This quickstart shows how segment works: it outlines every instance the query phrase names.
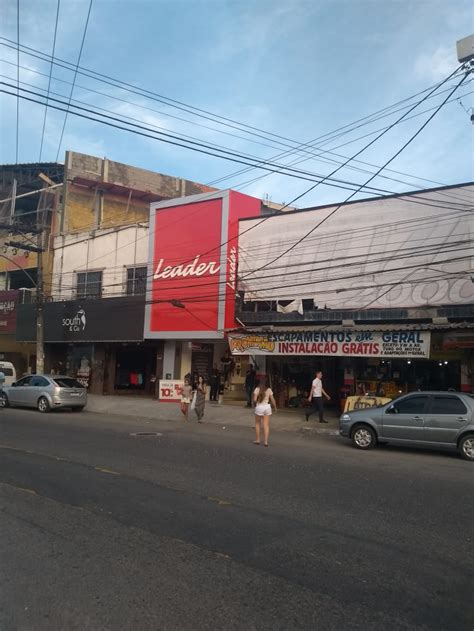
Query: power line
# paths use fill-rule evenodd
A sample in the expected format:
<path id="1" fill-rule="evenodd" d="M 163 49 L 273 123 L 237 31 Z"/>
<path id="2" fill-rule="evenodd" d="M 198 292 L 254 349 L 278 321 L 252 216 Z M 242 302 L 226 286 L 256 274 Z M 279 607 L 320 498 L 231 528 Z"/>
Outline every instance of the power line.
<path id="1" fill-rule="evenodd" d="M 69 97 L 66 113 L 64 119 L 59 141 L 58 148 L 55 161 L 57 162 L 58 160 L 62 142 L 66 124 L 69 112 L 69 108 L 76 80 L 83 49 L 90 17 L 93 0 L 90 0 L 86 21 L 84 29 L 79 53 L 74 73 L 73 80 Z M 52 55 L 52 59 L 54 58 Z"/>
<path id="2" fill-rule="evenodd" d="M 323 259 L 317 261 L 318 266 L 298 272 L 280 272 L 264 278 L 266 282 L 291 275 L 293 277 L 299 274 L 307 274 L 317 272 L 333 272 L 339 269 L 351 268 L 359 266 L 369 266 L 402 260 L 406 260 L 435 255 L 451 253 L 460 253 L 464 250 L 472 250 L 473 238 L 449 243 L 442 242 L 423 246 L 414 246 L 409 248 L 392 250 L 383 253 L 390 255 L 377 258 L 382 252 L 371 253 L 372 259 L 363 254 L 344 257 Z M 348 277 L 344 276 L 320 279 L 314 278 L 297 284 L 294 280 L 289 284 L 272 287 L 266 286 L 262 289 L 256 288 L 251 290 L 251 294 L 278 289 L 285 289 L 307 284 L 338 281 L 348 278 L 388 274 L 399 269 L 405 269 L 405 266 L 401 268 L 378 269 L 357 273 Z M 197 291 L 204 288 L 215 289 L 222 285 L 226 285 L 228 281 L 211 281 L 189 284 L 183 284 L 176 280 L 177 284 L 166 287 L 162 290 L 168 292 L 190 289 Z M 110 289 L 114 287 L 123 287 L 124 281 L 115 283 L 102 284 L 102 288 Z M 437 262 L 436 265 L 471 258 L 464 256 L 460 259 L 452 258 Z M 66 286 L 60 281 L 61 290 L 74 289 L 73 285 Z M 331 264 L 329 268 L 326 264 L 327 262 Z M 397 252 L 401 253 L 398 255 L 392 255 Z M 53 287 L 59 283 L 52 283 Z M 122 295 L 121 291 L 116 295 Z M 364 259 L 359 261 L 353 259 Z"/>
<path id="3" fill-rule="evenodd" d="M 298 142 L 270 132 L 266 132 L 258 128 L 247 125 L 231 119 L 229 119 L 205 110 L 201 110 L 192 106 L 155 93 L 151 91 L 134 86 L 131 84 L 108 76 L 89 69 L 83 68 L 77 72 L 94 80 L 109 84 L 129 92 L 135 93 L 150 99 L 152 100 L 156 100 L 172 107 L 174 107 L 173 103 L 178 103 L 190 108 L 191 110 L 202 111 L 215 117 L 222 120 L 229 120 L 246 128 L 254 129 L 268 135 L 298 144 L 303 147 L 309 143 L 296 143 Z M 44 61 L 53 59 L 51 56 L 36 49 L 22 45 L 23 49 L 35 52 L 42 56 L 32 55 Z M 67 69 L 71 70 L 70 66 L 75 66 L 71 63 L 56 57 L 56 61 L 52 60 L 54 64 Z M 388 110 L 397 105 L 406 101 L 408 101 L 425 92 L 432 88 L 428 88 L 422 91 L 421 91 L 412 97 L 408 97 L 397 103 L 393 106 L 389 106 L 380 111 Z M 372 114 L 356 121 L 358 122 L 374 116 Z M 338 129 L 343 129 L 354 124 L 348 124 Z M 200 116 L 194 111 L 188 112 L 196 116 Z M 333 134 L 333 132 L 329 132 L 329 134 L 325 134 L 320 138 Z M 2 38 L 4 41 L 14 43 L 6 38 Z M 152 98 L 153 96 L 159 97 L 158 99 Z M 281 145 L 290 146 L 280 142 Z M 8 46 L 8 43 L 2 45 Z M 116 83 L 110 83 L 111 80 Z M 249 133 L 245 129 L 245 133 Z M 441 85 L 439 82 L 437 86 Z M 215 120 L 214 120 L 214 122 L 220 122 Z M 9 46 L 9 47 L 13 48 L 13 46 Z M 119 86 L 115 85 L 119 83 Z M 32 53 L 25 53 L 28 54 Z M 119 87 L 124 86 L 126 87 Z"/>
<path id="4" fill-rule="evenodd" d="M 198 142 L 194 143 L 191 144 L 196 144 L 199 146 L 203 146 L 212 148 L 216 148 L 223 151 L 225 153 L 233 153 L 226 148 L 222 148 L 222 146 L 211 143 L 210 145 Z M 348 181 L 331 178 L 337 183 L 345 184 L 354 186 L 358 186 L 358 184 Z M 85 111 L 92 112 L 97 114 L 100 116 L 104 116 L 104 115 L 89 108 L 85 108 L 78 106 L 74 105 L 72 106 Z M 302 171 L 291 169 L 298 173 L 300 172 L 306 175 L 313 175 L 320 178 L 324 176 L 319 174 L 315 174 L 309 171 Z M 48 98 L 34 91 L 31 91 L 26 89 L 22 89 L 22 91 L 39 96 L 41 98 Z M 246 158 L 250 159 L 259 160 L 259 158 L 250 154 L 235 154 L 237 155 L 241 155 Z M 175 137 L 185 142 L 191 142 L 186 139 L 188 138 L 194 139 L 192 137 L 180 136 L 176 136 L 172 135 L 172 137 Z M 379 188 L 372 189 L 377 192 L 388 193 L 392 193 L 394 192 L 385 189 Z M 116 120 L 121 122 L 125 122 L 121 118 L 113 117 L 106 116 L 106 118 L 112 118 L 112 120 Z M 125 118 L 134 121 L 139 121 L 139 119 L 123 115 L 121 115 Z M 142 129 L 149 129 L 149 127 L 138 125 L 132 125 Z M 65 103 L 59 99 L 50 98 L 54 101 L 63 104 Z M 274 166 L 277 167 L 288 168 L 284 164 L 283 167 L 277 163 L 273 163 Z M 104 108 L 94 106 L 98 109 L 107 112 L 111 111 Z M 24 85 L 32 85 L 32 87 L 37 87 L 33 85 L 26 82 L 20 82 Z M 264 160 L 263 163 L 266 164 L 273 164 L 268 160 Z M 150 126 L 159 129 L 164 129 L 160 127 L 152 124 Z M 453 205 L 461 205 L 460 203 L 450 202 Z M 5 82 L 0 82 L 10 87 L 12 86 Z M 84 102 L 73 99 L 72 100 L 80 103 L 84 103 Z M 0 75 L 0 77 L 4 77 L 8 78 L 8 76 Z M 38 87 L 39 90 L 46 91 L 42 88 Z M 257 164 L 256 168 L 260 168 L 260 164 Z M 164 135 L 166 136 L 170 135 L 165 133 Z M 278 173 L 287 174 L 277 171 Z M 340 188 L 348 188 L 342 186 Z M 53 91 L 51 94 L 55 94 Z M 157 132 L 161 134 L 163 132 Z M 387 179 L 393 179 L 392 177 Z M 364 171 L 367 172 L 371 171 Z"/>
<path id="5" fill-rule="evenodd" d="M 408 98 L 401 101 L 398 103 L 403 103 L 403 102 L 411 100 L 413 97 L 408 97 Z M 22 46 L 22 48 L 25 48 L 29 50 L 36 50 L 29 47 L 26 47 Z M 300 147 L 306 146 L 310 143 L 303 143 L 299 145 L 302 146 Z M 383 112 L 385 110 L 389 110 L 392 106 L 388 106 L 390 107 L 384 108 L 384 110 L 380 110 Z M 428 89 L 421 91 L 419 94 L 426 92 Z M 365 117 L 359 120 L 365 120 L 363 119 L 366 118 L 370 118 L 371 115 L 367 117 Z M 95 80 L 100 80 L 95 77 L 89 77 L 92 78 Z M 39 57 L 36 55 L 32 55 L 35 56 L 36 56 L 41 59 L 44 61 L 45 60 L 41 57 Z M 48 56 L 44 53 L 40 53 L 41 55 L 46 56 Z M 6 38 L 2 38 L 6 41 L 12 41 L 10 40 L 6 40 Z M 64 62 L 70 65 L 73 65 L 69 63 L 71 62 Z M 266 177 L 265 175 L 262 175 L 261 178 Z M 53 59 L 51 58 L 53 57 L 49 56 L 50 59 Z M 148 91 L 147 91 L 148 93 L 153 94 Z M 329 150 L 325 150 L 326 153 Z M 380 118 L 381 118 L 381 116 L 377 117 Z M 351 168 L 355 168 L 353 167 L 348 167 Z M 387 177 L 385 176 L 380 176 L 383 177 Z M 30 54 L 32 53 L 28 53 L 26 54 Z M 64 66 L 62 67 L 66 67 L 68 66 Z M 115 97 L 111 97 L 109 98 L 113 98 Z M 192 121 L 188 121 L 186 122 L 190 122 Z M 285 143 L 281 143 L 279 144 L 283 144 Z M 392 179 L 394 178 L 390 178 L 388 179 Z M 58 62 L 53 62 L 56 63 Z M 61 64 L 56 64 L 59 65 Z M 88 76 L 90 75 L 85 75 Z M 125 84 L 128 85 L 130 84 Z M 441 84 L 436 84 L 439 85 Z M 88 88 L 83 88 L 86 89 Z M 121 88 L 124 89 L 126 88 Z M 145 97 L 148 98 L 150 97 Z M 149 109 L 151 108 L 146 108 Z M 397 111 L 399 110 L 394 110 Z M 425 110 L 428 111 L 430 110 Z M 376 120 L 378 119 L 373 119 Z M 197 123 L 192 123 L 195 124 Z M 291 141 L 294 142 L 296 141 Z M 253 168 L 255 167 L 250 167 Z M 5 43 L 4 45 L 6 45 Z M 126 100 L 125 102 L 127 102 Z M 154 111 L 153 109 L 152 111 Z M 347 127 L 346 125 L 345 127 Z M 328 135 L 327 133 L 326 135 Z M 341 135 L 340 133 L 339 135 Z M 352 140 L 351 142 L 353 142 Z M 346 142 L 345 144 L 347 144 Z M 292 151 L 291 153 L 293 153 Z M 321 155 L 320 153 L 319 155 Z M 303 161 L 302 159 L 301 161 Z M 410 177 L 412 177 L 411 175 Z M 69 68 L 68 69 L 69 71 Z"/>
<path id="6" fill-rule="evenodd" d="M 272 164 L 264 160 L 227 150 L 220 149 L 198 142 L 185 139 L 176 135 L 154 130 L 148 127 L 125 121 L 119 118 L 101 113 L 91 109 L 69 103 L 67 104 L 50 96 L 49 101 L 59 102 L 60 104 L 67 105 L 67 110 L 49 103 L 49 107 L 54 109 L 125 131 L 184 148 L 208 155 L 243 164 L 251 165 L 265 170 L 304 180 L 315 181 L 315 177 L 319 178 L 318 182 L 334 187 L 354 191 L 354 187 L 363 188 L 354 183 L 291 168 L 284 165 Z M 123 123 L 137 129 L 132 129 L 124 127 L 71 110 L 71 107 L 111 120 Z M 44 100 L 44 95 L 21 87 L 20 91 L 37 96 Z M 43 105 L 43 102 L 20 94 L 18 98 Z M 370 187 L 367 193 L 375 195 L 384 190 Z M 139 130 L 148 130 L 160 136 L 159 138 Z M 12 88 L 11 84 L 1 80 L 0 84 Z M 17 96 L 5 90 L 0 91 L 11 96 Z M 199 147 L 215 150 L 214 152 L 205 150 Z M 176 138 L 179 142 L 170 140 L 167 138 Z M 244 160 L 256 160 L 256 162 L 250 163 Z M 288 173 L 283 170 L 288 170 Z"/>
<path id="7" fill-rule="evenodd" d="M 310 155 L 303 158 L 299 158 L 289 163 L 289 165 L 298 164 L 313 159 L 318 159 L 326 163 L 341 163 L 336 160 L 329 158 L 321 158 L 327 153 L 347 160 L 347 156 L 337 154 L 329 149 L 325 149 L 318 154 L 308 151 L 304 152 Z M 135 107 L 152 111 L 156 113 L 163 113 L 156 110 L 108 94 L 79 85 L 76 82 L 76 87 L 84 90 L 93 93 L 134 106 Z M 208 183 L 208 187 L 213 185 L 242 173 L 248 172 L 258 167 L 247 167 L 227 176 L 222 177 Z M 22 84 L 45 92 L 50 93 L 56 96 L 63 96 L 62 94 L 54 92 L 50 92 L 49 88 L 50 82 L 50 78 L 48 78 L 48 90 L 27 82 L 21 82 Z M 267 163 L 283 156 L 284 157 L 298 153 L 301 151 L 297 148 L 293 150 L 283 152 L 265 161 Z M 385 175 L 380 175 L 380 177 L 386 179 L 411 186 L 412 183 Z M 45 74 L 27 66 L 21 66 L 21 68 L 38 75 L 46 77 L 51 77 L 51 75 Z M 243 140 L 243 137 L 210 127 L 204 126 L 205 128 L 238 138 Z M 371 173 L 366 169 L 350 165 L 347 165 L 350 169 L 366 173 Z M 386 170 L 413 178 L 426 179 L 401 172 L 395 171 L 391 169 Z M 121 117 L 127 119 L 138 122 L 143 122 L 143 120 L 122 114 Z M 265 146 L 275 148 L 275 146 L 260 142 L 249 138 L 248 141 Z M 94 105 L 95 109 L 110 113 L 114 113 L 111 110 Z M 360 160 L 353 161 L 376 168 L 378 166 Z M 252 183 L 268 176 L 264 174 L 248 182 Z M 83 105 L 88 104 L 84 101 L 76 99 L 72 99 L 72 101 Z M 71 82 L 56 78 L 55 80 L 71 86 Z M 149 123 L 149 126 L 159 129 L 165 129 L 165 128 Z M 193 140 L 199 140 L 192 136 L 181 134 L 185 138 L 189 138 Z M 213 143 L 207 143 L 212 146 L 220 148 L 225 148 L 220 145 Z M 1 62 L 11 65 L 16 65 L 2 58 Z M 302 144 L 301 147 L 306 146 L 311 147 L 312 141 L 307 143 Z M 9 75 L 0 75 L 4 78 L 9 79 Z M 442 94 L 450 89 L 439 92 Z M 202 126 L 194 122 L 194 125 Z M 318 146 L 318 151 L 322 148 Z M 452 198 L 457 199 L 454 195 Z M 470 93 L 461 95 L 464 96 Z M 421 113 L 416 115 L 418 117 Z M 45 98 L 48 100 L 48 96 Z"/>
<path id="8" fill-rule="evenodd" d="M 41 162 L 46 123 L 48 106 L 48 100 L 50 92 L 51 83 L 52 77 L 53 63 L 51 60 L 49 75 L 48 80 L 48 84 L 45 109 L 44 114 L 42 132 L 40 146 L 39 157 L 38 161 Z M 55 22 L 53 41 L 52 50 L 52 58 L 54 58 L 56 43 L 58 24 L 60 5 L 60 0 L 57 0 L 57 8 Z"/>
<path id="9" fill-rule="evenodd" d="M 445 104 L 446 102 L 462 84 L 466 79 L 469 73 L 466 73 L 445 99 L 443 101 L 421 126 L 398 151 L 363 184 L 362 183 L 361 188 L 369 183 L 389 164 L 405 150 L 429 123 Z M 321 225 L 331 217 L 359 191 L 355 191 L 344 202 L 340 204 L 315 226 L 308 232 L 299 239 L 297 243 L 291 246 L 280 255 L 267 263 L 254 272 L 252 274 L 268 267 L 279 259 L 287 254 L 295 248 L 300 243 L 317 229 Z M 363 149 L 356 154 L 356 156 L 381 137 L 385 132 L 372 141 Z M 307 191 L 293 200 L 295 201 L 317 186 L 317 183 Z M 447 82 L 458 69 L 445 79 L 444 83 Z M 419 104 L 415 104 L 407 113 L 409 113 Z M 400 119 L 391 125 L 397 124 L 401 119 Z M 425 96 L 420 103 L 427 98 Z M 400 118 L 403 118 L 407 115 L 405 114 Z"/>
<path id="10" fill-rule="evenodd" d="M 20 0 L 17 0 L 17 43 L 18 47 L 17 52 L 17 96 L 19 96 L 20 76 Z M 16 109 L 16 149 L 15 153 L 16 157 L 16 163 L 18 163 L 19 151 L 19 129 L 20 107 L 20 103 L 19 98 L 17 98 Z"/>

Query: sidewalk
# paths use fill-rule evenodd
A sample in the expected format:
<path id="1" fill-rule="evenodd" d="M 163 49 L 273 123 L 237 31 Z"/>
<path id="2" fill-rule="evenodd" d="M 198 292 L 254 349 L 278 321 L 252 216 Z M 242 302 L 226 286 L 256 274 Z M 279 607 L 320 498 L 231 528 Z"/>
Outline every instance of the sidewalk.
<path id="1" fill-rule="evenodd" d="M 111 396 L 89 395 L 86 411 L 102 414 L 106 414 L 145 419 L 175 422 L 182 422 L 183 418 L 178 403 L 164 403 L 154 400 L 129 396 Z M 332 434 L 336 432 L 338 427 L 338 418 L 332 410 L 327 410 L 325 416 L 329 424 L 319 424 L 316 414 L 312 416 L 309 422 L 305 421 L 304 412 L 300 410 L 291 410 L 283 409 L 272 415 L 271 422 L 272 429 L 282 431 L 327 433 Z M 252 427 L 254 423 L 254 415 L 251 409 L 235 405 L 220 405 L 207 401 L 203 422 L 226 426 Z M 194 412 L 190 411 L 189 416 L 190 422 L 196 422 Z"/>

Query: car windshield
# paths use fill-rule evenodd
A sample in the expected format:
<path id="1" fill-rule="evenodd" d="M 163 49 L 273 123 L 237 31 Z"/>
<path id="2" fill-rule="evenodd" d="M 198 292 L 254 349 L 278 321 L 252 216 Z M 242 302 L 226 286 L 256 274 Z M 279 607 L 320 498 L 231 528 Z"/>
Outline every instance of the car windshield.
<path id="1" fill-rule="evenodd" d="M 67 377 L 62 377 L 60 378 L 54 378 L 54 382 L 59 386 L 65 388 L 83 388 L 83 385 L 75 379 Z"/>

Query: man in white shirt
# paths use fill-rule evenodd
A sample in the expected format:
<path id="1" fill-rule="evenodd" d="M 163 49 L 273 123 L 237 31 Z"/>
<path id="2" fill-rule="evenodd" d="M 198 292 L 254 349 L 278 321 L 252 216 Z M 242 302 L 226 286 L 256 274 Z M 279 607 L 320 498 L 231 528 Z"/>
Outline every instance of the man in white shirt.
<path id="1" fill-rule="evenodd" d="M 312 402 L 312 407 L 310 411 L 305 414 L 306 420 L 308 422 L 310 415 L 318 412 L 320 423 L 328 423 L 324 418 L 323 396 L 329 401 L 330 397 L 325 391 L 322 382 L 323 371 L 317 371 L 315 378 L 312 383 L 311 390 L 307 401 Z"/>

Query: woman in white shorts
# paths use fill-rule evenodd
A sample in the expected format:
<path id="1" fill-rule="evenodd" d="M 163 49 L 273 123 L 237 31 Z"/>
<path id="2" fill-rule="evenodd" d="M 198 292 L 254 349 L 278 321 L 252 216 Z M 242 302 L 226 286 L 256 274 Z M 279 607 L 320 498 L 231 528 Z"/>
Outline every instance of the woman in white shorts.
<path id="1" fill-rule="evenodd" d="M 268 448 L 269 428 L 269 423 L 272 412 L 272 405 L 276 413 L 276 405 L 272 390 L 269 387 L 266 379 L 262 379 L 261 383 L 255 389 L 253 393 L 253 399 L 255 406 L 255 423 L 256 439 L 254 442 L 255 445 L 260 445 L 260 438 L 261 428 L 263 424 L 264 440 L 264 446 Z"/>

